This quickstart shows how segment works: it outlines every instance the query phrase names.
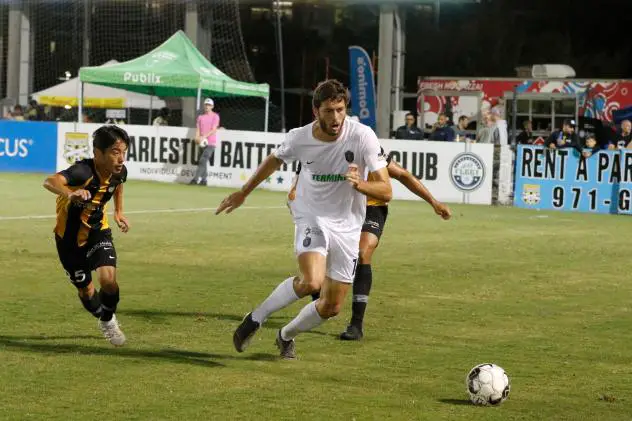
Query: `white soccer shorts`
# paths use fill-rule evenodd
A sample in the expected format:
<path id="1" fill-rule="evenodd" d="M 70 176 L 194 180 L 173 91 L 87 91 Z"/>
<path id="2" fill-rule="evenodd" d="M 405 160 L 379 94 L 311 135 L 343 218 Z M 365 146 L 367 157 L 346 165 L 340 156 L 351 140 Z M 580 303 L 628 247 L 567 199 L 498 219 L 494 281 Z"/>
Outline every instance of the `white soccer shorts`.
<path id="1" fill-rule="evenodd" d="M 345 283 L 353 283 L 359 252 L 359 244 L 361 232 L 360 228 L 349 231 L 342 232 L 338 230 L 334 230 L 324 222 L 316 223 L 300 222 L 295 225 L 295 253 L 298 256 L 306 252 L 318 252 L 327 258 L 326 276 L 333 280 Z"/>

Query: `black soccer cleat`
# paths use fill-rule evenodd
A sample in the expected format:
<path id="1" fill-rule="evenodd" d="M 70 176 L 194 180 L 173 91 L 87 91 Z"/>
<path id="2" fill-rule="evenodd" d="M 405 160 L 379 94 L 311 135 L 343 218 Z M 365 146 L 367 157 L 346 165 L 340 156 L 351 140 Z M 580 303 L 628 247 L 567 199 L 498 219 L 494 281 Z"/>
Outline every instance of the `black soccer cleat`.
<path id="1" fill-rule="evenodd" d="M 293 339 L 288 341 L 282 339 L 281 334 L 281 329 L 279 329 L 275 343 L 279 349 L 281 357 L 286 360 L 292 360 L 296 359 L 295 343 Z"/>
<path id="2" fill-rule="evenodd" d="M 354 341 L 361 340 L 363 337 L 363 333 L 362 329 L 357 327 L 353 325 L 348 325 L 346 330 L 340 334 L 340 340 L 349 341 Z"/>
<path id="3" fill-rule="evenodd" d="M 235 348 L 238 352 L 244 352 L 248 345 L 250 341 L 254 335 L 260 327 L 260 324 L 252 319 L 252 313 L 248 313 L 240 324 L 235 331 L 233 335 L 233 341 Z"/>

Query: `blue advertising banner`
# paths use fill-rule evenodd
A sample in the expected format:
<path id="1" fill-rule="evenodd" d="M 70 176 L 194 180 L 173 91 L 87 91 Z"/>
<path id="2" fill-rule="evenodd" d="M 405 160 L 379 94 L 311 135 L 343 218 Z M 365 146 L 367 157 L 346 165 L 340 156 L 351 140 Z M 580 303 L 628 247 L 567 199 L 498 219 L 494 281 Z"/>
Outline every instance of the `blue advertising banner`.
<path id="1" fill-rule="evenodd" d="M 631 206 L 632 196 L 632 150 L 601 151 L 587 158 L 582 157 L 573 149 L 552 150 L 536 146 L 519 146 L 516 159 L 515 172 L 514 205 L 518 207 L 546 210 L 558 210 L 618 214 L 632 214 Z"/>
<path id="2" fill-rule="evenodd" d="M 57 144 L 57 123 L 51 122 L 31 122 L 9 121 L 0 121 L 0 172 L 41 172 L 52 173 L 56 171 Z"/>
<path id="3" fill-rule="evenodd" d="M 360 122 L 376 130 L 376 101 L 374 77 L 371 61 L 367 53 L 362 47 L 356 46 L 349 46 L 350 73 L 351 99 L 351 107 L 353 115 L 357 116 Z"/>

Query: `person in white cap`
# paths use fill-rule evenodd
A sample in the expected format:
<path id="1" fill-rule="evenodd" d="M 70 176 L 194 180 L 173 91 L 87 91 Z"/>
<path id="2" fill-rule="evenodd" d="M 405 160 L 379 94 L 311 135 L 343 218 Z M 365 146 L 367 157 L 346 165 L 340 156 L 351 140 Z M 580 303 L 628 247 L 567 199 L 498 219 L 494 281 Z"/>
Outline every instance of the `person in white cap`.
<path id="1" fill-rule="evenodd" d="M 220 124 L 220 118 L 218 114 L 213 111 L 214 106 L 214 102 L 211 98 L 207 98 L 204 102 L 204 113 L 197 117 L 196 132 L 196 142 L 203 150 L 200 157 L 196 173 L 194 177 L 189 184 L 196 185 L 207 185 L 207 165 L 209 161 L 213 156 L 216 147 L 217 139 L 216 133 Z"/>

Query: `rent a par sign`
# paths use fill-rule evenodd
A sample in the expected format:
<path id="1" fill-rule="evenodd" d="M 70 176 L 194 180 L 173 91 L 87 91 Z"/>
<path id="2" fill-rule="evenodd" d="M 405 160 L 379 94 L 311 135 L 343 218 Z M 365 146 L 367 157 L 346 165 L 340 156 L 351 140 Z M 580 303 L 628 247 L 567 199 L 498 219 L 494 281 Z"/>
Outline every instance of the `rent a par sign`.
<path id="1" fill-rule="evenodd" d="M 623 150 L 617 151 L 601 151 L 587 158 L 581 156 L 574 148 L 553 150 L 535 146 L 519 146 L 515 169 L 514 205 L 520 207 L 547 210 L 559 210 L 617 214 L 631 214 L 632 186 L 632 151 Z"/>

